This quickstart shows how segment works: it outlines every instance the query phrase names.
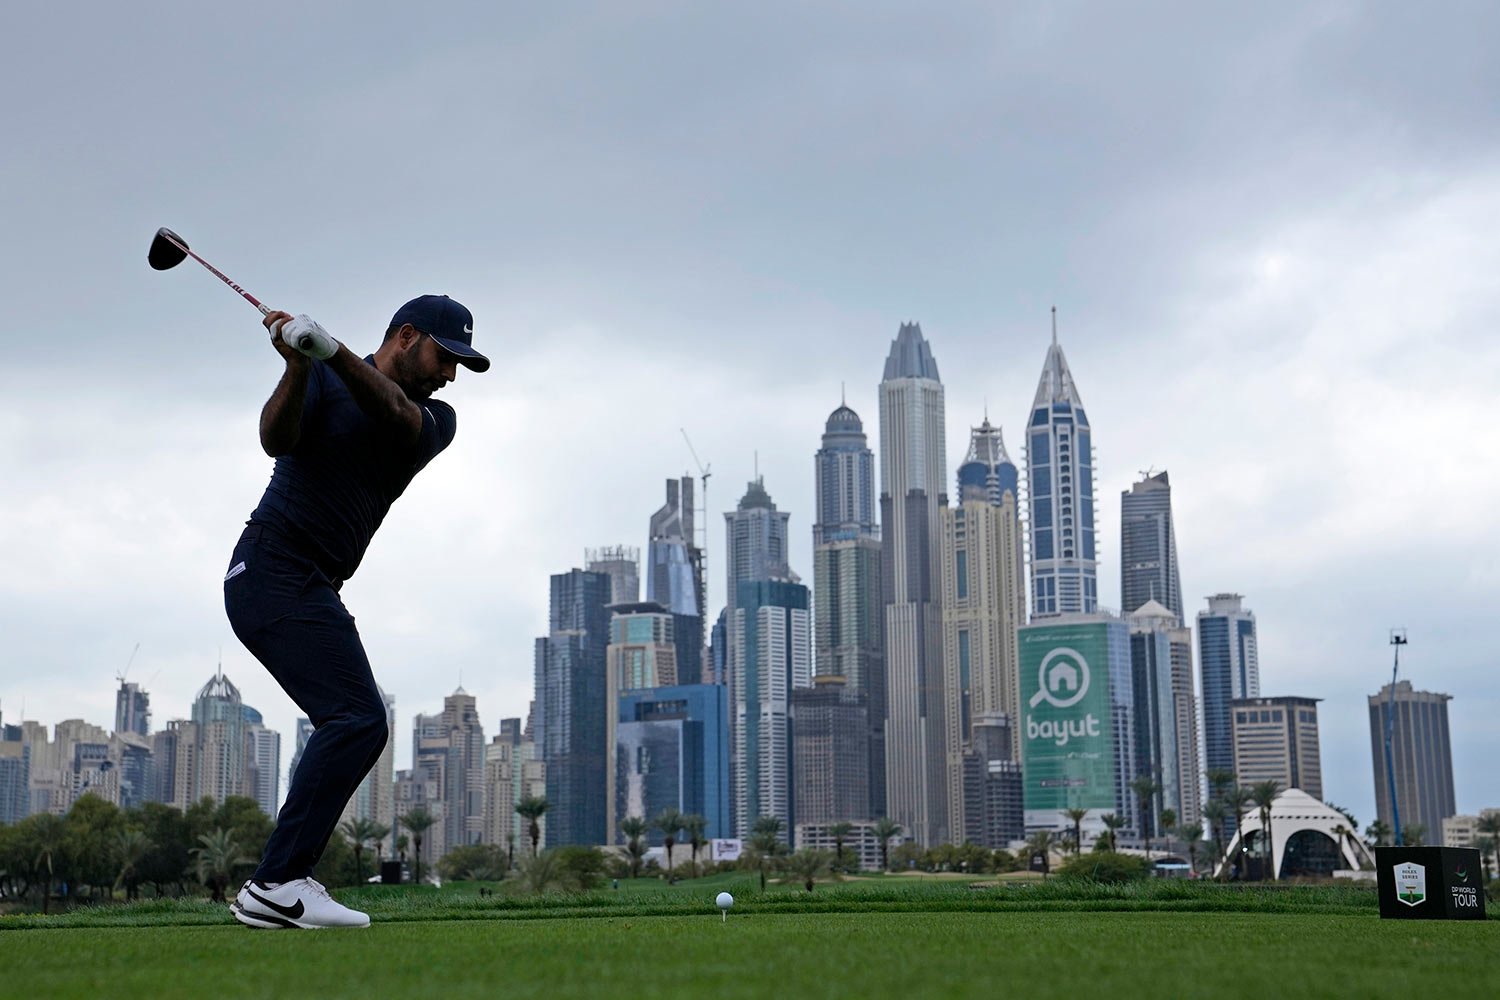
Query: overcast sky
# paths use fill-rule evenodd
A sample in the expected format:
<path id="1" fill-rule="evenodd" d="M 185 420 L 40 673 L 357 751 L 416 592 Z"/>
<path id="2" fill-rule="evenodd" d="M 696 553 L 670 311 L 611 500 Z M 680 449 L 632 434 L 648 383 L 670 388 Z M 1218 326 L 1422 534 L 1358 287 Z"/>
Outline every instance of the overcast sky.
<path id="1" fill-rule="evenodd" d="M 309 313 L 356 349 L 372 351 L 393 310 L 411 295 L 443 291 L 469 304 L 493 369 L 444 390 L 459 412 L 459 437 L 398 502 L 344 595 L 398 713 L 398 767 L 410 766 L 410 722 L 463 682 L 487 726 L 525 712 L 532 688 L 532 639 L 546 630 L 547 575 L 581 565 L 586 546 L 643 545 L 667 477 L 697 471 L 680 428 L 709 466 L 710 595 L 723 603 L 723 518 L 755 471 L 792 522 L 792 567 L 811 583 L 812 457 L 842 384 L 878 450 L 876 384 L 900 322 L 921 322 L 946 385 L 950 479 L 986 406 L 1014 455 L 1047 347 L 1049 306 L 1096 434 L 1103 604 L 1119 601 L 1119 495 L 1144 469 L 1170 470 L 1189 617 L 1212 591 L 1238 591 L 1258 616 L 1263 693 L 1320 697 L 1325 797 L 1374 819 L 1367 698 L 1390 676 L 1389 627 L 1410 629 L 1402 675 L 1450 695 L 1459 811 L 1500 805 L 1500 689 L 1492 624 L 1500 588 L 1500 441 L 1489 415 L 1500 370 L 1500 71 L 1492 55 L 1500 14 L 1493 4 L 755 4 L 403 4 L 266 2 L 236 20 L 202 4 L 34 5 L 7 14 L 0 286 L 9 316 L 0 411 L 0 703 L 6 720 L 82 718 L 111 727 L 116 675 L 140 643 L 129 677 L 149 688 L 156 727 L 183 715 L 218 662 L 292 749 L 294 707 L 228 629 L 220 584 L 235 539 L 271 471 L 256 442 L 256 416 L 282 368 L 250 307 L 192 263 L 162 274 L 146 268 L 149 237 L 165 224 L 271 306 Z"/>

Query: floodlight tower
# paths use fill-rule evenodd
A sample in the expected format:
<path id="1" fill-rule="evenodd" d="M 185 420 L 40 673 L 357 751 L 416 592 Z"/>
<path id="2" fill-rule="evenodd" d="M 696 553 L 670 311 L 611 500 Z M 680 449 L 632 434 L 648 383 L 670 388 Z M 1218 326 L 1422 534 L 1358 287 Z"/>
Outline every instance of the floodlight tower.
<path id="1" fill-rule="evenodd" d="M 1391 805 L 1393 825 L 1394 846 L 1399 847 L 1403 846 L 1402 828 L 1400 822 L 1394 774 L 1393 753 L 1393 731 L 1397 674 L 1399 670 L 1399 649 L 1408 642 L 1405 628 L 1392 628 L 1390 632 L 1390 644 L 1393 648 L 1393 673 L 1389 691 L 1385 724 L 1384 749 L 1389 794 Z"/>

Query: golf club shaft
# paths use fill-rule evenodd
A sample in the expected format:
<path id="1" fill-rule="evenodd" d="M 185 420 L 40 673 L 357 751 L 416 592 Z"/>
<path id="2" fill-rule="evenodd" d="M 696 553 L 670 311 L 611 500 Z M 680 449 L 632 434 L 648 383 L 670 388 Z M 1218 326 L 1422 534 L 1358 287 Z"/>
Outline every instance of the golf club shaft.
<path id="1" fill-rule="evenodd" d="M 163 237 L 167 239 L 180 250 L 197 261 L 209 271 L 220 279 L 254 306 L 264 315 L 270 312 L 269 308 L 263 305 L 260 301 L 207 261 L 176 239 L 169 233 L 162 233 Z"/>

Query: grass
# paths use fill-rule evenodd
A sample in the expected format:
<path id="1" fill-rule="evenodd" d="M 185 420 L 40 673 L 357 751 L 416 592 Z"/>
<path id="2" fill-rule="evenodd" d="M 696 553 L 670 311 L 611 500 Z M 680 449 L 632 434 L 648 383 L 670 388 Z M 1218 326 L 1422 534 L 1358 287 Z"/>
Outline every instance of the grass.
<path id="1" fill-rule="evenodd" d="M 1372 914 L 988 911 L 982 910 L 811 913 L 739 910 L 726 923 L 700 907 L 696 916 L 631 915 L 627 909 L 596 919 L 390 919 L 363 931 L 304 934 L 250 931 L 231 926 L 52 928 L 0 935 L 0 962 L 7 995 L 21 997 L 262 997 L 465 997 L 705 996 L 721 998 L 780 996 L 1103 997 L 1226 997 L 1397 996 L 1492 997 L 1500 995 L 1499 928 L 1494 922 L 1382 922 Z"/>

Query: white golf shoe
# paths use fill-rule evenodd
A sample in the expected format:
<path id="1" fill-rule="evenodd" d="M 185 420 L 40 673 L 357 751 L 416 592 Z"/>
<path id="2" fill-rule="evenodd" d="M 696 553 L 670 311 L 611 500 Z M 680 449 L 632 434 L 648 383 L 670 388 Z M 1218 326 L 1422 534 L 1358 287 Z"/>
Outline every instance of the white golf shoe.
<path id="1" fill-rule="evenodd" d="M 236 919 L 250 927 L 270 929 L 285 928 L 313 929 L 369 926 L 370 920 L 367 914 L 346 907 L 331 898 L 326 888 L 314 879 L 305 878 L 283 883 L 265 883 L 252 880 L 244 884 L 230 908 Z"/>

